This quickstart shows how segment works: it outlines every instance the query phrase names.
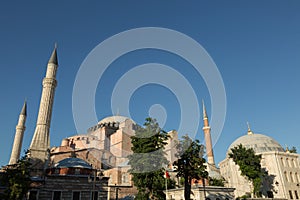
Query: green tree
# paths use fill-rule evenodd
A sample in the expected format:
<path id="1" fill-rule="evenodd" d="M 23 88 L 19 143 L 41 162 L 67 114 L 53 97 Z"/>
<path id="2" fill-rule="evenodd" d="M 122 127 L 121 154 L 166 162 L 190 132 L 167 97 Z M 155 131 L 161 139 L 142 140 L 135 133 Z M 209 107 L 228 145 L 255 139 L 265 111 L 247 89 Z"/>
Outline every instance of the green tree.
<path id="1" fill-rule="evenodd" d="M 165 194 L 162 192 L 165 188 L 164 168 L 162 168 L 168 164 L 164 151 L 164 147 L 167 143 L 168 136 L 166 132 L 161 129 L 155 119 L 150 118 L 146 118 L 146 120 L 143 127 L 137 127 L 135 134 L 136 135 L 131 137 L 132 147 L 133 154 L 128 156 L 131 167 L 130 172 L 133 176 L 132 180 L 139 191 L 135 199 L 148 200 L 149 198 L 154 199 L 165 199 Z M 168 179 L 169 188 L 174 187 L 175 183 L 169 180 Z"/>
<path id="2" fill-rule="evenodd" d="M 290 147 L 292 148 L 288 148 L 288 151 L 291 153 L 297 153 L 297 148 L 294 146 Z"/>
<path id="3" fill-rule="evenodd" d="M 25 156 L 18 160 L 17 163 L 11 166 L 7 166 L 6 170 L 5 171 L 1 176 L 0 181 L 2 186 L 6 187 L 6 189 L 3 195 L 4 196 L 0 196 L 1 199 L 14 200 L 20 200 L 24 198 L 29 189 L 30 185 L 30 178 L 29 174 L 30 170 L 30 165 L 31 165 L 26 155 Z"/>
<path id="4" fill-rule="evenodd" d="M 178 143 L 177 148 L 177 154 L 178 160 L 173 163 L 174 167 L 176 168 L 177 176 L 178 177 L 183 178 L 184 182 L 184 194 L 185 200 L 190 200 L 191 189 L 191 185 L 192 179 L 202 180 L 206 178 L 208 178 L 208 174 L 206 170 L 206 166 L 203 164 L 207 161 L 203 158 L 204 150 L 204 146 L 200 144 L 199 140 L 194 140 L 194 141 L 186 135 L 185 135 L 182 140 Z"/>
<path id="5" fill-rule="evenodd" d="M 219 186 L 224 187 L 224 182 L 225 180 L 221 178 L 221 179 L 209 177 L 209 185 L 212 186 Z"/>
<path id="6" fill-rule="evenodd" d="M 267 171 L 263 170 L 260 163 L 261 159 L 261 155 L 256 155 L 253 149 L 251 148 L 246 148 L 241 144 L 231 149 L 231 153 L 229 153 L 229 157 L 232 158 L 235 163 L 239 166 L 241 173 L 241 175 L 245 177 L 252 182 L 253 189 L 253 193 L 255 197 L 260 197 L 262 193 L 260 193 L 264 177 L 267 176 Z"/>

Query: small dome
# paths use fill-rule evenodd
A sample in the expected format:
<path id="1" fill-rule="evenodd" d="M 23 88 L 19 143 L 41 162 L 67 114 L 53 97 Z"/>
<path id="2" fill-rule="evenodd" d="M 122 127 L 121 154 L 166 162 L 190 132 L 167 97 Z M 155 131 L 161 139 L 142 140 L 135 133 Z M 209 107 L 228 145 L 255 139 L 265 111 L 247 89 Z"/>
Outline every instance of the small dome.
<path id="1" fill-rule="evenodd" d="M 111 117 L 107 117 L 98 122 L 98 124 L 104 123 L 115 122 L 121 123 L 126 121 L 128 119 L 132 121 L 133 122 L 134 122 L 133 120 L 127 117 L 123 116 L 109 116 Z"/>
<path id="2" fill-rule="evenodd" d="M 65 158 L 54 165 L 55 168 L 81 168 L 92 169 L 91 165 L 85 161 L 81 159 L 77 158 Z"/>
<path id="3" fill-rule="evenodd" d="M 280 144 L 272 138 L 268 136 L 261 134 L 255 134 L 251 132 L 251 134 L 248 134 L 240 137 L 233 142 L 228 149 L 227 153 L 228 155 L 231 151 L 231 149 L 241 144 L 245 147 L 248 148 L 254 148 L 252 149 L 256 152 L 254 153 L 260 153 L 273 151 L 277 151 L 284 152 L 284 150 Z"/>

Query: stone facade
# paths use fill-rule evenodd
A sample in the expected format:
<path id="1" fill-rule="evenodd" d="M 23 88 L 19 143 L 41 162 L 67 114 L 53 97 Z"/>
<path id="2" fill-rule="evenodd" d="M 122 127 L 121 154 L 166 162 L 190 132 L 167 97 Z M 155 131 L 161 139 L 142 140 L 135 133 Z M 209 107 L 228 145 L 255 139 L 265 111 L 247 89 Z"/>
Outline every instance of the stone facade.
<path id="1" fill-rule="evenodd" d="M 28 195 L 28 199 L 33 200 L 47 200 L 51 199 L 56 200 L 64 199 L 83 200 L 106 200 L 108 193 L 108 178 L 103 176 L 95 170 L 87 163 L 81 159 L 75 158 L 68 158 L 59 162 L 46 170 L 46 176 L 42 179 L 33 179 L 32 185 Z"/>
<path id="2" fill-rule="evenodd" d="M 234 198 L 234 188 L 228 188 L 212 186 L 205 186 L 207 187 L 199 186 L 193 186 L 191 190 L 191 200 L 205 199 L 208 200 L 233 200 Z M 167 196 L 166 200 L 184 200 L 184 188 L 178 188 L 176 189 L 171 189 L 166 191 Z"/>
<path id="3" fill-rule="evenodd" d="M 238 139 L 229 147 L 228 152 L 233 147 L 239 144 L 241 144 L 247 148 L 253 148 L 256 153 L 262 156 L 261 165 L 263 169 L 264 167 L 270 176 L 271 177 L 264 181 L 262 194 L 264 197 L 290 199 L 299 199 L 300 189 L 300 179 L 299 172 L 300 174 L 299 154 L 291 153 L 284 151 L 282 147 L 276 141 L 269 137 L 261 134 L 247 133 L 249 134 Z M 242 176 L 238 166 L 229 158 L 228 153 L 225 159 L 219 163 L 221 174 L 226 179 L 226 186 L 236 188 L 235 193 L 236 197 L 242 196 L 246 194 L 251 194 L 252 186 L 250 182 Z"/>

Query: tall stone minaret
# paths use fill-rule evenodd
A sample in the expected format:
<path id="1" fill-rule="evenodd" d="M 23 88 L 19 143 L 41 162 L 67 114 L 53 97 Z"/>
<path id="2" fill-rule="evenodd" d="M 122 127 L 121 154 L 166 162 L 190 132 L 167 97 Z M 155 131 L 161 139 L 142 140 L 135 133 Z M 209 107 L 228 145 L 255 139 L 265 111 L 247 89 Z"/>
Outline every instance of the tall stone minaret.
<path id="1" fill-rule="evenodd" d="M 20 153 L 21 151 L 23 138 L 24 132 L 26 128 L 25 125 L 27 114 L 27 105 L 26 101 L 25 101 L 21 112 L 19 116 L 18 125 L 17 123 L 16 129 L 14 141 L 12 150 L 11 155 L 9 162 L 9 166 L 10 165 L 16 164 L 20 157 Z"/>
<path id="2" fill-rule="evenodd" d="M 46 76 L 43 80 L 43 86 L 39 110 L 36 127 L 31 143 L 28 156 L 33 159 L 38 160 L 43 162 L 47 159 L 50 146 L 49 132 L 53 105 L 55 89 L 57 84 L 56 77 L 56 73 L 58 65 L 56 44 L 55 47 L 49 60 L 47 65 Z"/>
<path id="3" fill-rule="evenodd" d="M 215 166 L 214 156 L 213 152 L 211 136 L 210 131 L 211 129 L 209 125 L 208 117 L 206 111 L 205 104 L 204 106 L 204 101 L 202 101 L 203 107 L 203 119 L 204 123 L 203 130 L 205 138 L 206 145 L 207 161 L 208 164 Z"/>

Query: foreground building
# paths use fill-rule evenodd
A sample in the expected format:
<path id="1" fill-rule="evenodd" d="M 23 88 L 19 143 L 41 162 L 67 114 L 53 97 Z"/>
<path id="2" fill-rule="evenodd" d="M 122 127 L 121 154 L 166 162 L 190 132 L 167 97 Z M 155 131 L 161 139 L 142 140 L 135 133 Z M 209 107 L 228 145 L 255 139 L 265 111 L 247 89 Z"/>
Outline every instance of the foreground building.
<path id="1" fill-rule="evenodd" d="M 245 147 L 254 149 L 255 153 L 262 156 L 261 164 L 262 168 L 265 168 L 269 175 L 268 179 L 264 181 L 262 194 L 264 197 L 290 199 L 299 199 L 300 185 L 300 179 L 299 175 L 300 171 L 299 154 L 289 152 L 284 150 L 280 144 L 272 138 L 266 135 L 253 133 L 249 128 L 247 134 L 235 140 L 228 149 L 225 159 L 219 163 L 221 174 L 225 179 L 228 187 L 232 187 L 236 188 L 235 193 L 235 197 L 239 197 L 245 195 L 250 195 L 252 190 L 251 183 L 242 176 L 238 166 L 228 156 L 232 148 L 241 144 Z"/>
<path id="2" fill-rule="evenodd" d="M 67 158 L 58 162 L 54 165 L 46 169 L 46 173 L 44 179 L 35 178 L 31 179 L 33 180 L 29 194 L 29 200 L 46 199 L 60 200 L 61 199 L 86 200 L 106 200 L 108 193 L 107 182 L 108 184 L 108 178 L 104 176 L 96 170 L 92 168 L 90 164 L 81 159 L 77 158 Z"/>
<path id="3" fill-rule="evenodd" d="M 191 199 L 195 199 L 212 200 L 233 200 L 234 198 L 234 188 L 223 187 L 211 186 L 200 186 L 196 185 L 191 188 Z M 184 188 L 178 188 L 176 189 L 171 189 L 166 191 L 166 200 L 183 200 L 184 198 Z"/>

